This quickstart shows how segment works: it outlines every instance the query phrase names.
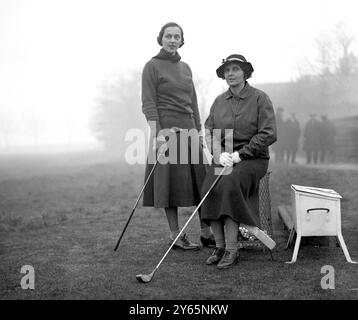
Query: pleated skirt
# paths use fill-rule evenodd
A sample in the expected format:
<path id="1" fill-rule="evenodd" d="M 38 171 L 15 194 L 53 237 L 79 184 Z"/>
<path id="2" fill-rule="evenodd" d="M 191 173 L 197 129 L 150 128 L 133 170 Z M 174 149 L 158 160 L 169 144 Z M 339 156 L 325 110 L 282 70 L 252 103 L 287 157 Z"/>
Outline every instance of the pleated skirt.
<path id="1" fill-rule="evenodd" d="M 260 180 L 267 172 L 269 159 L 251 159 L 249 160 L 244 160 L 235 165 L 230 174 L 221 176 L 217 183 L 207 196 L 206 200 L 202 203 L 201 217 L 203 221 L 209 223 L 210 220 L 217 220 L 226 216 L 230 217 L 239 224 L 242 223 L 254 226 L 260 227 L 259 208 L 259 188 Z M 203 185 L 201 195 L 204 196 L 216 178 L 214 170 L 217 166 L 213 165 L 207 168 L 207 173 Z"/>
<path id="2" fill-rule="evenodd" d="M 203 153 L 199 143 L 199 136 L 195 126 L 194 118 L 188 114 L 174 113 L 169 115 L 162 115 L 160 118 L 161 128 L 168 128 L 176 127 L 182 129 L 192 129 L 190 138 L 187 140 L 182 138 L 181 133 L 176 133 L 176 144 L 168 142 L 169 149 L 166 155 L 169 163 L 163 163 L 163 161 L 159 161 L 150 178 L 143 194 L 143 206 L 159 208 L 178 207 L 188 207 L 197 205 L 201 201 L 200 194 L 205 177 L 206 170 L 203 158 Z M 145 173 L 145 181 L 153 167 L 153 163 L 149 163 L 148 159 L 154 159 L 155 157 L 148 155 Z M 152 152 L 152 145 L 150 145 L 149 152 Z M 192 156 L 193 149 L 195 154 Z"/>

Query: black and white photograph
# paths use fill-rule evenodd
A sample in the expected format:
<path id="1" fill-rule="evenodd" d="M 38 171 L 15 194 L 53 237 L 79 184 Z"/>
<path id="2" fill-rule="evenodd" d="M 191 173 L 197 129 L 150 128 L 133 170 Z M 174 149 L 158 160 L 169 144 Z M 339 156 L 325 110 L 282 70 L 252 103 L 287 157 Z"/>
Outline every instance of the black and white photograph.
<path id="1" fill-rule="evenodd" d="M 150 0 L 1 0 L 0 8 L 0 300 L 92 300 L 121 302 L 119 312 L 126 318 L 221 317 L 238 314 L 245 308 L 237 302 L 269 300 L 286 301 L 358 300 L 358 35 L 357 2 L 353 0 L 221 0 Z"/>

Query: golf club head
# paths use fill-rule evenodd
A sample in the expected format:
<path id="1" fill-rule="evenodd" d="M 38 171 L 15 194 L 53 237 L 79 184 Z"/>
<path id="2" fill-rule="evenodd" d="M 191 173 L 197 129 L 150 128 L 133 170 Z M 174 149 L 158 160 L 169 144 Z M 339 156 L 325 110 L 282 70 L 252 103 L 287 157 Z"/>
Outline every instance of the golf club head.
<path id="1" fill-rule="evenodd" d="M 138 274 L 137 276 L 136 274 L 136 279 L 141 283 L 147 283 L 151 281 L 152 277 L 151 273 L 150 275 L 142 274 Z"/>

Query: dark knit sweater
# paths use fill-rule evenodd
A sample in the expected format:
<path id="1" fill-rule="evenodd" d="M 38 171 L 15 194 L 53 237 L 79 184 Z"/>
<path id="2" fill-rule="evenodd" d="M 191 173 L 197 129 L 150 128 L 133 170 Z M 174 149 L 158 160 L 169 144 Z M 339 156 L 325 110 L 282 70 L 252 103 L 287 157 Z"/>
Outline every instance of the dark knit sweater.
<path id="1" fill-rule="evenodd" d="M 159 55 L 147 62 L 143 70 L 142 77 L 142 110 L 148 121 L 156 121 L 157 127 L 157 133 L 160 129 L 160 116 L 167 114 L 174 114 L 180 117 L 180 114 L 192 114 L 194 118 L 197 130 L 201 130 L 201 123 L 198 109 L 196 93 L 192 79 L 192 73 L 190 67 L 185 62 L 179 61 L 181 56 L 177 55 L 175 60 L 165 53 L 163 48 Z"/>

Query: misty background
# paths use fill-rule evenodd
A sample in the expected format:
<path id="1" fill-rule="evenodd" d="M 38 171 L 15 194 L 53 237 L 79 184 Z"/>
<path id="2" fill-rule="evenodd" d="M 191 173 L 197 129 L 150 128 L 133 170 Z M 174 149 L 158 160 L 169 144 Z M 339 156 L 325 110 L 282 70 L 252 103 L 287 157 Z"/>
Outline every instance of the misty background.
<path id="1" fill-rule="evenodd" d="M 215 71 L 222 59 L 233 53 L 243 54 L 256 68 L 250 83 L 268 93 L 276 109 L 282 107 L 284 119 L 295 113 L 302 131 L 311 114 L 325 115 L 335 123 L 337 140 L 351 153 L 346 161 L 358 161 L 358 148 L 356 143 L 358 120 L 358 26 L 356 2 L 352 0 L 249 1 L 190 1 L 186 0 L 178 2 L 133 0 L 134 1 L 2 0 L 0 4 L 0 153 L 23 149 L 33 151 L 40 147 L 61 147 L 68 151 L 78 147 L 123 150 L 127 145 L 124 139 L 127 130 L 133 128 L 147 129 L 144 116 L 141 111 L 140 90 L 141 71 L 145 63 L 160 51 L 156 38 L 162 25 L 170 21 L 178 22 L 184 29 L 185 45 L 178 51 L 184 61 L 191 65 L 203 124 L 214 98 L 227 89 L 226 83 L 217 77 Z"/>

